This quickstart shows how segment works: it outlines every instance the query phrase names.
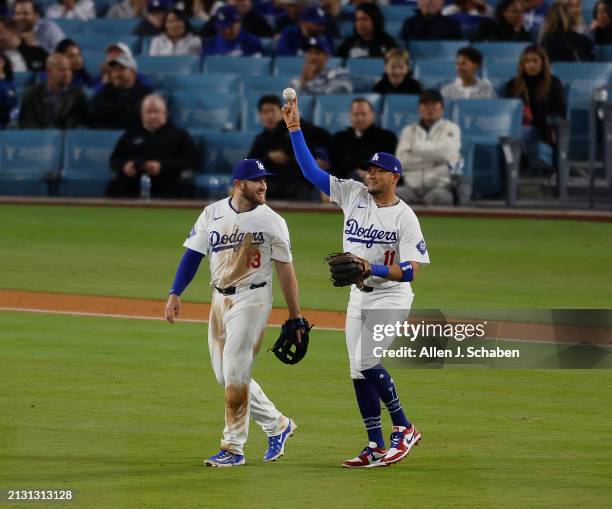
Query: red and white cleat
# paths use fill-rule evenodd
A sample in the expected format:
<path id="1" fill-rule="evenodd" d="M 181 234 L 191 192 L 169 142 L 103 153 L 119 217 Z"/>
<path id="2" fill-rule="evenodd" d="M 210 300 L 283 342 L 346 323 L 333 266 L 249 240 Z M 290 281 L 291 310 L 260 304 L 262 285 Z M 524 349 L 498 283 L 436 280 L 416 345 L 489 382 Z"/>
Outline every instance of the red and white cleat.
<path id="1" fill-rule="evenodd" d="M 417 445 L 421 439 L 421 434 L 412 426 L 408 428 L 401 426 L 394 426 L 391 435 L 391 445 L 386 454 L 380 461 L 380 466 L 393 464 L 398 462 L 408 455 L 413 446 Z"/>
<path id="2" fill-rule="evenodd" d="M 387 452 L 387 449 L 379 448 L 375 442 L 370 442 L 368 446 L 355 458 L 346 460 L 343 462 L 342 467 L 349 468 L 365 468 L 378 466 L 381 460 Z"/>

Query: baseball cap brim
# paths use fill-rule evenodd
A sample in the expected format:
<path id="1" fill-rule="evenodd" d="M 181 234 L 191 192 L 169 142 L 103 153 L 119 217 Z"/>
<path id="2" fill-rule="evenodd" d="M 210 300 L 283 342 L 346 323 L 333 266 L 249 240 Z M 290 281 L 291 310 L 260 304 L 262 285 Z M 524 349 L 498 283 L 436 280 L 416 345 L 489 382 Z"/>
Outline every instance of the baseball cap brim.
<path id="1" fill-rule="evenodd" d="M 265 171 L 267 172 L 257 174 L 251 178 L 240 178 L 234 177 L 234 180 L 257 180 L 260 178 L 270 176 L 277 176 L 277 174 L 275 173 L 269 172 Z"/>
<path id="2" fill-rule="evenodd" d="M 359 164 L 359 168 L 365 170 L 366 170 L 371 166 L 375 166 L 386 171 L 388 171 L 394 173 L 393 171 L 386 168 L 380 164 L 375 161 L 373 161 L 367 160 L 369 161 L 364 161 L 360 163 Z"/>

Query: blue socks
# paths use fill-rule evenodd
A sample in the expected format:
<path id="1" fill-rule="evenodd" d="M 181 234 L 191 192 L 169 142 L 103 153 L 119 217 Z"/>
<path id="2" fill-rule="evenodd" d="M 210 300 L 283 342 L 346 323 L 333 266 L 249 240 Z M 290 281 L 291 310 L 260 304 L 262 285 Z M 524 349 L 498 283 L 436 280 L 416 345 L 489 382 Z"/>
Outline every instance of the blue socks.
<path id="1" fill-rule="evenodd" d="M 391 376 L 380 363 L 376 367 L 361 371 L 362 374 L 375 390 L 380 399 L 384 403 L 388 410 L 394 426 L 404 426 L 409 429 L 411 425 L 404 413 L 397 393 L 396 388 Z"/>
<path id="2" fill-rule="evenodd" d="M 368 379 L 353 379 L 354 388 L 358 404 L 370 442 L 375 442 L 379 447 L 384 448 L 384 440 L 381 425 L 381 412 L 380 399 L 378 393 Z"/>

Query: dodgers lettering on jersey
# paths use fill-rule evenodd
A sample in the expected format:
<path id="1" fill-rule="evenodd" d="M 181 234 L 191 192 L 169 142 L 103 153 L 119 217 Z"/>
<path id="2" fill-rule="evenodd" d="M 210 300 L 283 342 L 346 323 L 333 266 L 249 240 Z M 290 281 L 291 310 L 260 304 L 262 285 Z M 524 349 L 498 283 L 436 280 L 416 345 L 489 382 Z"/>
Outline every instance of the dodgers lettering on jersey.
<path id="1" fill-rule="evenodd" d="M 266 205 L 261 205 L 248 212 L 238 213 L 232 208 L 229 199 L 224 199 L 210 205 L 204 209 L 183 245 L 188 248 L 210 256 L 211 285 L 221 288 L 266 282 L 270 284 L 272 280 L 272 260 L 287 262 L 292 261 L 288 228 L 283 218 Z"/>
<path id="2" fill-rule="evenodd" d="M 407 261 L 415 261 L 419 263 L 430 263 L 427 248 L 417 217 L 409 206 L 401 200 L 397 205 L 388 207 L 378 207 L 369 193 L 366 186 L 354 180 L 346 180 L 330 177 L 331 201 L 339 205 L 344 211 L 343 250 L 364 258 L 373 264 L 392 265 Z M 375 288 L 389 288 L 410 284 L 393 281 L 371 276 L 365 283 Z"/>

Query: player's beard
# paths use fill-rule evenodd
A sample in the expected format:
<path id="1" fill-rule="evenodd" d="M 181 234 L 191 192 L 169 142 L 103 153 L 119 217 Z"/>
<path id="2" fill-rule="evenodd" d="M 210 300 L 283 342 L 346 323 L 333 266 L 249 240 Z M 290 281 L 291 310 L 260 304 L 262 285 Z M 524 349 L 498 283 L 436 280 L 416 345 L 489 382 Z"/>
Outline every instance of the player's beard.
<path id="1" fill-rule="evenodd" d="M 265 203 L 265 195 L 266 191 L 264 190 L 262 195 L 258 194 L 260 190 L 250 190 L 244 189 L 242 193 L 244 198 L 254 207 L 258 205 L 261 205 Z"/>

